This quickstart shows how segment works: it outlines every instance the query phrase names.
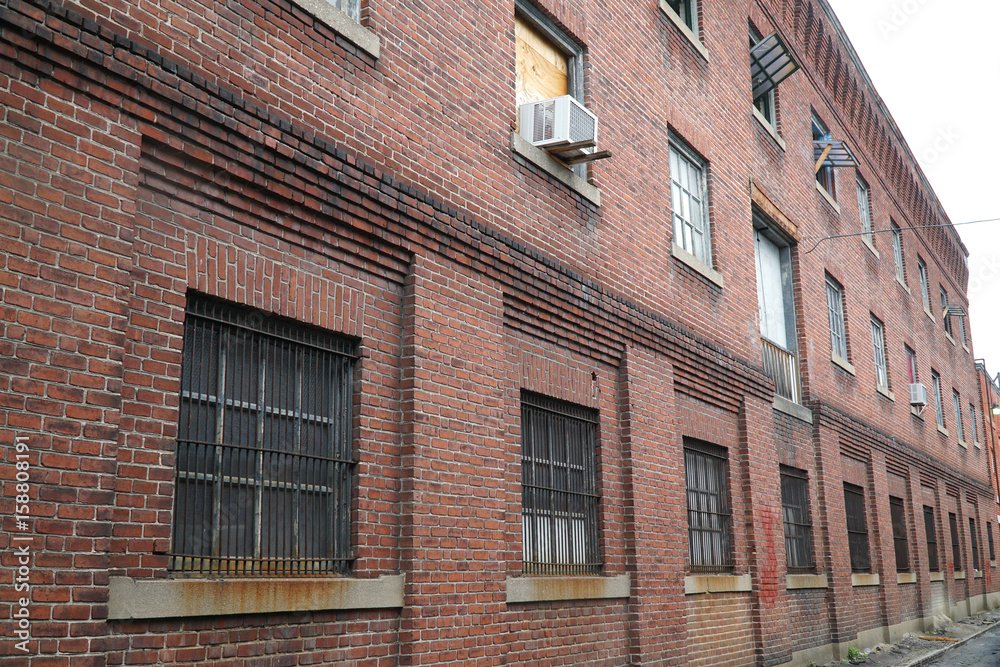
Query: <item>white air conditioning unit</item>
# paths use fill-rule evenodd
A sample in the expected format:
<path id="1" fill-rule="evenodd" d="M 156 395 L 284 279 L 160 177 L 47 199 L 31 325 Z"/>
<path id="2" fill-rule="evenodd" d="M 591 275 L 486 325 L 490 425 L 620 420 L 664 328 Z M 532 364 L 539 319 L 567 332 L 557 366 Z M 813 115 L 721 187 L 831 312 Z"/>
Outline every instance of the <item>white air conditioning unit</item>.
<path id="1" fill-rule="evenodd" d="M 520 133 L 523 138 L 538 147 L 547 150 L 563 161 L 571 164 L 608 156 L 596 152 L 594 148 L 597 142 L 598 118 L 569 94 L 559 97 L 520 105 Z"/>
<path id="2" fill-rule="evenodd" d="M 921 383 L 913 383 L 909 385 L 910 401 L 910 406 L 922 407 L 927 405 L 927 387 Z"/>

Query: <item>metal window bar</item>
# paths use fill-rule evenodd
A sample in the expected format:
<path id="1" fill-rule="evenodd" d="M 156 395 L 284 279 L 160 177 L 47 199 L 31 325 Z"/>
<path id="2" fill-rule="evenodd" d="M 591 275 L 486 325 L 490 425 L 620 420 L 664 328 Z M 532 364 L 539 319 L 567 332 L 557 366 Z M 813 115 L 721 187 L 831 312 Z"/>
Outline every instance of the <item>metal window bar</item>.
<path id="1" fill-rule="evenodd" d="M 960 542 L 957 518 L 956 513 L 949 513 L 949 524 L 951 536 L 951 542 L 954 568 L 957 572 L 963 570 L 962 563 Z"/>
<path id="2" fill-rule="evenodd" d="M 975 518 L 969 517 L 970 540 L 971 546 L 972 564 L 974 570 L 981 570 L 981 565 L 979 555 L 978 534 L 976 528 Z"/>
<path id="3" fill-rule="evenodd" d="M 847 360 L 847 353 L 843 309 L 843 298 L 841 288 L 827 279 L 827 289 L 829 320 L 832 352 L 843 359 Z"/>
<path id="4" fill-rule="evenodd" d="M 910 570 L 907 533 L 904 504 L 901 498 L 890 497 L 890 510 L 894 547 L 896 570 L 900 572 L 905 572 Z"/>
<path id="5" fill-rule="evenodd" d="M 886 358 L 886 351 L 884 337 L 884 329 L 882 324 L 873 317 L 871 321 L 872 340 L 873 348 L 873 357 L 876 373 L 876 381 L 878 386 L 888 390 L 888 378 Z"/>
<path id="6" fill-rule="evenodd" d="M 991 521 L 986 523 L 987 532 L 989 555 L 990 561 L 995 561 L 996 559 L 993 534 L 993 525 Z"/>
<path id="7" fill-rule="evenodd" d="M 847 527 L 851 566 L 853 572 L 868 572 L 871 568 L 870 554 L 864 494 L 861 488 L 846 483 L 844 489 L 845 507 L 847 518 Z"/>
<path id="8" fill-rule="evenodd" d="M 812 546 L 812 526 L 809 508 L 808 489 L 808 482 L 803 473 L 782 470 L 780 477 L 787 566 L 790 570 L 811 570 L 814 566 L 814 558 Z"/>
<path id="9" fill-rule="evenodd" d="M 800 399 L 799 379 L 797 365 L 797 358 L 795 354 L 762 337 L 763 363 L 765 373 L 775 381 L 777 394 L 793 402 L 798 403 Z"/>
<path id="10" fill-rule="evenodd" d="M 928 568 L 930 572 L 936 572 L 940 571 L 940 566 L 938 544 L 936 537 L 936 526 L 933 508 L 925 505 L 923 509 L 928 558 Z"/>
<path id="11" fill-rule="evenodd" d="M 729 504 L 725 457 L 699 449 L 685 448 L 685 466 L 689 536 L 689 557 L 692 571 L 729 571 L 734 566 L 731 541 L 731 512 Z"/>
<path id="12" fill-rule="evenodd" d="M 969 405 L 970 427 L 970 431 L 971 441 L 974 443 L 978 442 L 978 423 L 977 416 L 974 404 L 970 403 Z"/>
<path id="13" fill-rule="evenodd" d="M 592 574 L 600 569 L 596 445 L 598 418 L 597 411 L 526 392 L 522 395 L 522 510 L 524 574 Z"/>
<path id="14" fill-rule="evenodd" d="M 352 341 L 199 296 L 191 296 L 186 317 L 182 368 L 171 569 L 202 574 L 287 575 L 347 572 L 350 565 L 350 497 L 353 469 L 351 441 L 354 363 Z"/>

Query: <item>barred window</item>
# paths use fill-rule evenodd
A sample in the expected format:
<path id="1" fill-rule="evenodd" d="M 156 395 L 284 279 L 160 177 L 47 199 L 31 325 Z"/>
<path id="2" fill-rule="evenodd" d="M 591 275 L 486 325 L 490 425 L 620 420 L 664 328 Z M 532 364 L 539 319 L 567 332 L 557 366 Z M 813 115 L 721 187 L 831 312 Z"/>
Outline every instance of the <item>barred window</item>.
<path id="1" fill-rule="evenodd" d="M 853 572 L 869 572 L 871 568 L 869 544 L 864 493 L 862 488 L 845 483 L 844 488 L 845 507 L 847 519 L 847 527 L 851 566 Z"/>
<path id="2" fill-rule="evenodd" d="M 729 571 L 733 566 L 731 527 L 731 515 L 727 475 L 727 464 L 725 450 L 705 443 L 685 440 L 685 465 L 690 564 L 692 571 Z"/>
<path id="3" fill-rule="evenodd" d="M 354 466 L 351 441 L 354 364 L 354 342 L 328 333 L 192 294 L 186 311 L 179 408 L 171 568 L 206 574 L 247 575 L 288 575 L 347 572 L 351 561 L 350 528 L 351 489 Z"/>
<path id="4" fill-rule="evenodd" d="M 925 311 L 929 313 L 931 312 L 929 291 L 929 278 L 927 265 L 922 258 L 918 256 L 918 271 L 920 282 L 922 303 Z"/>
<path id="5" fill-rule="evenodd" d="M 992 522 L 987 522 L 986 526 L 987 530 L 989 557 L 990 561 L 995 561 L 996 557 L 994 545 Z"/>
<path id="6" fill-rule="evenodd" d="M 787 567 L 791 570 L 802 570 L 811 569 L 814 565 L 812 545 L 812 526 L 809 506 L 808 483 L 806 472 L 782 466 L 780 477 Z"/>
<path id="7" fill-rule="evenodd" d="M 524 391 L 522 395 L 522 509 L 524 573 L 529 574 L 577 574 L 597 572 L 601 565 L 599 557 L 598 488 L 596 449 L 598 413 L 594 410 Z"/>
<path id="8" fill-rule="evenodd" d="M 826 284 L 831 345 L 832 354 L 844 360 L 848 360 L 848 352 L 845 321 L 843 307 L 843 287 L 827 275 Z"/>
<path id="9" fill-rule="evenodd" d="M 905 572 L 910 570 L 907 533 L 904 504 L 902 499 L 894 497 L 889 498 L 895 557 L 896 570 L 900 572 Z"/>
<path id="10" fill-rule="evenodd" d="M 957 572 L 963 570 L 961 555 L 959 531 L 958 526 L 957 517 L 955 513 L 949 513 L 949 524 L 951 535 L 952 552 L 954 568 Z"/>
<path id="11" fill-rule="evenodd" d="M 902 234 L 900 228 L 895 222 L 891 221 L 891 234 L 893 246 L 896 278 L 902 283 L 906 285 Z"/>
<path id="12" fill-rule="evenodd" d="M 933 507 L 928 506 L 924 506 L 923 509 L 928 558 L 928 568 L 930 572 L 936 572 L 940 571 L 938 543 L 936 537 L 936 526 Z"/>
<path id="13" fill-rule="evenodd" d="M 942 389 L 940 375 L 932 369 L 932 387 L 935 409 L 936 424 L 940 427 L 945 429 L 945 423 L 943 405 Z"/>
<path id="14" fill-rule="evenodd" d="M 856 180 L 858 203 L 859 217 L 864 240 L 870 245 L 873 245 L 872 226 L 872 214 L 870 200 L 870 188 L 866 182 L 858 175 Z"/>
<path id="15" fill-rule="evenodd" d="M 959 442 L 965 442 L 962 414 L 961 399 L 959 392 L 953 389 L 953 405 L 955 417 L 955 423 L 956 431 Z"/>
<path id="16" fill-rule="evenodd" d="M 973 570 L 981 570 L 981 564 L 979 558 L 978 534 L 976 528 L 976 523 L 974 518 L 970 517 L 969 522 L 972 560 Z"/>
<path id="17" fill-rule="evenodd" d="M 970 438 L 973 443 L 979 443 L 978 432 L 978 421 L 975 406 L 973 403 L 969 403 L 970 431 Z"/>

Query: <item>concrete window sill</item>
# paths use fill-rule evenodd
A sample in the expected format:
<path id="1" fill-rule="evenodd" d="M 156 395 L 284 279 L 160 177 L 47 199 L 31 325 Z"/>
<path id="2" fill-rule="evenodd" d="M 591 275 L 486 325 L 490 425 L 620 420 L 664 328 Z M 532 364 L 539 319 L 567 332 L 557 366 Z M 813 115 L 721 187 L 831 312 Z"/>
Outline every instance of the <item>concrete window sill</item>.
<path id="1" fill-rule="evenodd" d="M 952 336 L 952 335 L 945 331 L 944 334 L 947 340 L 954 346 L 956 345 L 956 342 Z"/>
<path id="2" fill-rule="evenodd" d="M 374 579 L 342 578 L 241 578 L 219 579 L 135 579 L 128 577 L 111 577 L 109 585 L 108 615 L 110 619 L 137 619 L 334 610 L 402 608 L 404 599 L 403 592 L 404 577 L 400 575 L 384 575 Z"/>
<path id="3" fill-rule="evenodd" d="M 724 287 L 724 280 L 722 275 L 696 256 L 688 252 L 678 245 L 672 242 L 671 249 L 671 255 L 675 258 L 694 270 L 698 273 L 721 289 Z"/>
<path id="4" fill-rule="evenodd" d="M 863 236 L 861 237 L 862 241 L 869 251 L 873 254 L 876 259 L 880 259 L 880 254 L 869 239 Z"/>
<path id="5" fill-rule="evenodd" d="M 752 588 L 751 574 L 737 575 L 719 575 L 689 575 L 685 577 L 685 595 L 690 595 L 710 593 L 741 592 L 750 592 Z"/>
<path id="6" fill-rule="evenodd" d="M 292 0 L 298 5 L 328 26 L 340 35 L 360 48 L 374 59 L 378 59 L 380 55 L 380 41 L 377 35 L 352 19 L 345 13 L 326 0 Z"/>
<path id="7" fill-rule="evenodd" d="M 840 205 L 837 202 L 826 190 L 817 180 L 815 184 L 816 189 L 823 197 L 835 210 L 839 214 L 841 211 Z"/>
<path id="8" fill-rule="evenodd" d="M 934 582 L 944 582 L 944 572 L 930 572 L 929 575 L 929 581 Z"/>
<path id="9" fill-rule="evenodd" d="M 983 578 L 984 575 L 982 570 L 974 570 L 973 573 L 973 577 L 974 579 L 978 579 Z"/>
<path id="10" fill-rule="evenodd" d="M 826 573 L 820 574 L 790 574 L 786 575 L 786 589 L 791 590 L 816 589 L 823 589 L 828 588 L 828 578 Z"/>
<path id="11" fill-rule="evenodd" d="M 831 359 L 833 363 L 852 375 L 856 375 L 856 370 L 854 366 L 848 361 L 844 359 L 838 355 L 831 353 Z"/>
<path id="12" fill-rule="evenodd" d="M 949 431 L 945 428 L 939 425 L 937 427 L 937 431 L 944 436 L 948 436 L 949 435 Z"/>
<path id="13" fill-rule="evenodd" d="M 613 599 L 630 597 L 630 575 L 624 574 L 613 576 L 539 576 L 507 577 L 506 582 L 506 600 L 507 604 L 590 599 Z"/>
<path id="14" fill-rule="evenodd" d="M 915 584 L 917 580 L 915 573 L 905 573 L 901 572 L 897 574 L 897 584 Z"/>
<path id="15" fill-rule="evenodd" d="M 899 285 L 902 289 L 906 291 L 907 294 L 911 294 L 911 291 L 909 287 L 900 279 L 898 275 L 897 274 L 896 279 L 896 280 Z"/>
<path id="16" fill-rule="evenodd" d="M 982 449 L 983 446 L 982 443 L 978 442 L 974 442 L 973 444 L 976 449 Z"/>
<path id="17" fill-rule="evenodd" d="M 925 314 L 931 321 L 936 323 L 933 315 L 925 306 L 924 312 Z"/>
<path id="18" fill-rule="evenodd" d="M 511 148 L 513 152 L 521 156 L 598 207 L 601 205 L 601 191 L 576 174 L 572 169 L 555 159 L 546 151 L 535 146 L 520 136 L 517 132 L 512 132 L 511 137 Z"/>
<path id="19" fill-rule="evenodd" d="M 883 396 L 891 401 L 895 401 L 894 393 L 886 387 L 880 385 L 876 385 L 877 392 Z"/>
<path id="20" fill-rule="evenodd" d="M 796 418 L 804 422 L 811 424 L 813 423 L 813 419 L 811 410 L 797 403 L 791 401 L 781 396 L 775 395 L 773 403 L 773 408 L 778 411 Z"/>
<path id="21" fill-rule="evenodd" d="M 778 134 L 776 129 L 759 111 L 756 106 L 751 105 L 754 117 L 762 127 L 771 137 L 783 151 L 786 150 L 786 144 L 782 137 Z"/>
<path id="22" fill-rule="evenodd" d="M 954 579 L 957 580 L 965 580 L 966 578 L 966 573 L 963 571 L 955 571 L 954 574 Z"/>
<path id="23" fill-rule="evenodd" d="M 880 577 L 879 573 L 852 573 L 852 587 L 859 587 L 880 586 Z"/>
<path id="24" fill-rule="evenodd" d="M 694 48 L 699 55 L 707 62 L 709 62 L 709 55 L 707 50 L 699 38 L 691 30 L 665 0 L 660 0 L 659 5 L 662 11 L 678 29 L 681 33 Z"/>
<path id="25" fill-rule="evenodd" d="M 965 441 L 961 439 L 958 440 L 958 445 L 963 448 L 968 450 L 968 443 Z"/>

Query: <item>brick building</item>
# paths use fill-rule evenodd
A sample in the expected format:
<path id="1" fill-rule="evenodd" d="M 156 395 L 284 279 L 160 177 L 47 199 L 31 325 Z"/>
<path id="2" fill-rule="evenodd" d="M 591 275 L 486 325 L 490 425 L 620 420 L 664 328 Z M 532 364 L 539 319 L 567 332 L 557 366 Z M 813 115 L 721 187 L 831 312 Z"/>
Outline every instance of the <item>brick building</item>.
<path id="1" fill-rule="evenodd" d="M 396 664 L 805 665 L 926 627 L 939 614 L 959 617 L 998 603 L 993 542 L 996 518 L 966 318 L 942 316 L 947 305 L 967 307 L 967 253 L 825 0 L 399 3 L 350 0 L 174 1 L 0 0 L 0 241 L 3 249 L 0 354 L 4 610 L 11 612 L 4 652 L 30 664 Z M 599 119 L 598 143 L 576 164 L 521 137 L 517 105 L 567 94 Z M 754 98 L 750 54 L 766 42 L 791 56 L 799 71 Z M 909 384 L 927 387 L 927 407 L 911 407 Z"/>
<path id="2" fill-rule="evenodd" d="M 983 435 L 983 441 L 986 445 L 991 483 L 995 493 L 996 513 L 1000 521 L 1000 495 L 995 492 L 1000 486 L 1000 474 L 997 467 L 997 458 L 1000 447 L 1000 378 L 990 375 L 986 367 L 984 359 L 977 359 L 976 365 L 979 382 L 980 400 L 984 411 L 985 427 Z"/>

